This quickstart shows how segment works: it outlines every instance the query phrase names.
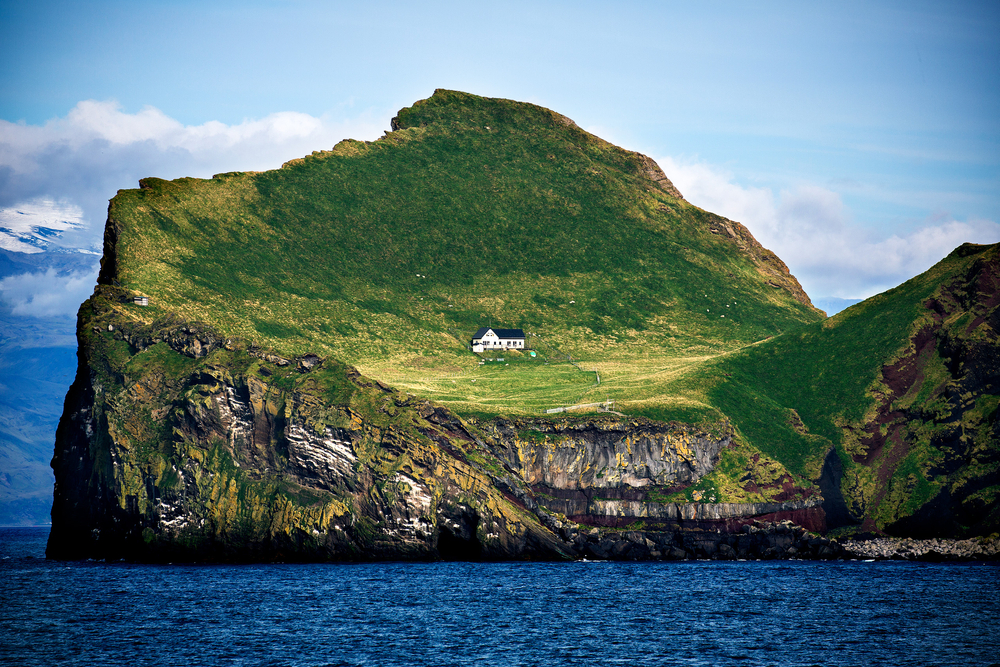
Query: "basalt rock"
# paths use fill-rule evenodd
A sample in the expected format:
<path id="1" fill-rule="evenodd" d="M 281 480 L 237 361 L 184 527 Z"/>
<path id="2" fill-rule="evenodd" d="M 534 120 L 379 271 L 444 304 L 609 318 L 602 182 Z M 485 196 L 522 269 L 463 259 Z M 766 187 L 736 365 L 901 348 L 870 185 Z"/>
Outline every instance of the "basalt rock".
<path id="1" fill-rule="evenodd" d="M 786 559 L 827 560 L 848 557 L 849 553 L 837 542 L 809 532 L 792 522 L 754 522 L 744 525 L 740 531 L 707 530 L 639 530 L 604 532 L 596 528 L 575 533 L 570 537 L 578 552 L 585 558 L 596 560 L 765 560 Z"/>
<path id="2" fill-rule="evenodd" d="M 993 561 L 1000 560 L 1000 539 L 995 535 L 989 537 L 960 540 L 941 539 L 937 538 L 925 539 L 882 537 L 863 540 L 848 540 L 842 544 L 846 556 L 859 559 L 886 560 L 957 561 L 988 560 Z"/>
<path id="3" fill-rule="evenodd" d="M 734 433 L 727 421 L 717 424 L 712 432 L 688 424 L 656 422 L 639 418 L 625 419 L 611 415 L 572 420 L 498 419 L 476 425 L 488 435 L 491 452 L 519 474 L 542 507 L 581 524 L 606 527 L 623 527 L 638 520 L 666 527 L 707 527 L 727 531 L 739 528 L 745 520 L 767 517 L 771 520 L 793 519 L 813 530 L 825 530 L 824 498 L 816 494 L 800 499 L 778 502 L 664 502 L 661 498 L 691 485 L 716 468 L 722 450 L 732 444 Z"/>
<path id="4" fill-rule="evenodd" d="M 80 365 L 59 428 L 53 465 L 57 480 L 48 555 L 55 558 L 123 558 L 139 560 L 348 560 L 468 558 L 501 559 L 573 557 L 573 550 L 551 531 L 552 519 L 536 505 L 522 483 L 476 445 L 476 435 L 454 414 L 381 385 L 334 361 L 305 356 L 295 363 L 219 336 L 202 326 L 173 322 L 151 327 L 129 317 L 115 288 L 101 287 L 80 310 Z"/>
<path id="5" fill-rule="evenodd" d="M 732 442 L 733 432 L 727 422 L 715 436 L 690 425 L 657 423 L 646 419 L 621 419 L 610 416 L 579 421 L 554 422 L 539 420 L 518 420 L 498 419 L 483 427 L 496 441 L 495 454 L 507 462 L 529 485 L 564 490 L 639 488 L 650 486 L 677 487 L 690 485 L 715 468 L 721 450 Z"/>

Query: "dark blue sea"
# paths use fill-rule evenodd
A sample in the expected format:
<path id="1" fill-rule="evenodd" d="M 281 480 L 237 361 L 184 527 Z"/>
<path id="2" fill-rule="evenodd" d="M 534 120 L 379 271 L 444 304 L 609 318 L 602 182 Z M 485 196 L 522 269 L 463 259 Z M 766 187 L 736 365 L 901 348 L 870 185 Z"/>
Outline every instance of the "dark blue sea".
<path id="1" fill-rule="evenodd" d="M 222 666 L 429 665 L 988 665 L 1000 662 L 1000 567 L 994 564 L 950 564 L 887 562 L 750 562 L 486 564 L 474 563 L 197 566 L 45 561 L 46 529 L 0 529 L 0 665 L 199 665 Z"/>

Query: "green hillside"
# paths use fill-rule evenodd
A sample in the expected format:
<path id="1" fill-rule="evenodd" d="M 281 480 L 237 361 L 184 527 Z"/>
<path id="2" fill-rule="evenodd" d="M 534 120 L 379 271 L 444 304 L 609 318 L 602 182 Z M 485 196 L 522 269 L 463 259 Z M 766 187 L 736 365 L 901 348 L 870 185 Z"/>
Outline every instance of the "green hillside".
<path id="1" fill-rule="evenodd" d="M 612 399 L 625 411 L 699 418 L 717 412 L 677 383 L 704 359 L 821 319 L 783 263 L 757 243 L 743 226 L 687 204 L 651 160 L 589 135 L 563 116 L 533 105 L 439 90 L 434 96 L 400 112 L 392 131 L 376 142 L 347 141 L 269 172 L 220 174 L 212 179 L 143 180 L 141 189 L 120 192 L 110 207 L 119 265 L 107 268 L 124 287 L 151 297 L 152 307 L 138 315 L 150 319 L 169 312 L 291 355 L 307 352 L 341 358 L 370 376 L 468 413 L 536 413 L 548 407 Z M 483 362 L 466 350 L 469 337 L 480 325 L 524 328 L 538 357 L 507 355 L 502 362 Z"/>
<path id="2" fill-rule="evenodd" d="M 489 431 L 492 417 L 526 418 L 519 447 L 549 441 L 532 420 L 551 408 L 612 401 L 623 422 L 634 417 L 693 425 L 708 438 L 729 438 L 709 473 L 688 484 L 657 487 L 643 497 L 650 503 L 794 503 L 807 514 L 822 494 L 826 525 L 849 531 L 962 535 L 1000 527 L 997 498 L 1000 482 L 997 331 L 998 247 L 964 246 L 926 273 L 826 320 L 784 265 L 741 225 L 688 204 L 650 158 L 613 146 L 552 111 L 528 104 L 441 90 L 399 113 L 384 137 L 374 142 L 348 140 L 269 172 L 220 174 L 211 179 L 142 180 L 140 189 L 121 191 L 111 202 L 101 283 L 150 297 L 150 307 L 120 304 L 105 326 L 172 331 L 185 321 L 232 339 L 222 347 L 291 359 L 309 354 L 344 362 L 387 387 L 448 407 Z M 524 329 L 531 352 L 472 354 L 467 342 L 484 325 Z"/>
<path id="3" fill-rule="evenodd" d="M 1000 428 L 996 417 L 1000 394 L 1000 245 L 980 246 L 965 244 L 928 271 L 895 288 L 852 307 L 830 319 L 741 350 L 712 364 L 710 401 L 736 421 L 745 437 L 793 470 L 817 478 L 821 447 L 835 445 L 844 471 L 842 490 L 856 521 L 866 528 L 919 534 L 916 523 L 929 522 L 939 527 L 932 534 L 961 534 L 984 525 L 996 526 L 1000 479 Z"/>

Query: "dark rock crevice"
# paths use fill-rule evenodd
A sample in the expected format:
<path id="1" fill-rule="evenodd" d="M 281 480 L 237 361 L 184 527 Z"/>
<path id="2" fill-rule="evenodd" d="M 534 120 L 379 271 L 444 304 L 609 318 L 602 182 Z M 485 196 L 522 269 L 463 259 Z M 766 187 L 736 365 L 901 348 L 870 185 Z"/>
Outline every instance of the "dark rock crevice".
<path id="1" fill-rule="evenodd" d="M 823 500 L 822 506 L 825 516 L 826 529 L 831 530 L 848 526 L 855 526 L 861 523 L 858 517 L 852 514 L 846 502 L 841 489 L 841 483 L 843 476 L 843 465 L 836 449 L 831 449 L 826 455 L 818 483 Z"/>

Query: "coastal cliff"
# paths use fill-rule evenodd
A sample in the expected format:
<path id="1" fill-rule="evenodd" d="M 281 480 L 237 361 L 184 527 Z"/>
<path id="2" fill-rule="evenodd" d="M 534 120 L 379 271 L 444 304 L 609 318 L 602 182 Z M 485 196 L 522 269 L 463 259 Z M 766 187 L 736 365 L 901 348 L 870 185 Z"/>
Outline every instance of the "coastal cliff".
<path id="1" fill-rule="evenodd" d="M 498 419 L 479 427 L 491 436 L 492 452 L 512 468 L 531 490 L 542 507 L 584 525 L 624 528 L 638 524 L 654 528 L 678 526 L 736 530 L 754 518 L 775 521 L 791 519 L 813 530 L 825 530 L 824 498 L 814 489 L 794 489 L 775 502 L 718 502 L 716 491 L 693 491 L 690 498 L 683 494 L 718 467 L 723 450 L 733 445 L 735 431 L 726 420 L 707 428 L 681 423 L 662 423 L 640 418 L 622 419 L 609 416 L 584 418 L 559 423 L 538 419 Z M 753 484 L 753 475 L 748 473 L 743 481 Z"/>
<path id="2" fill-rule="evenodd" d="M 168 560 L 314 560 L 561 557 L 571 553 L 544 524 L 516 480 L 476 446 L 474 434 L 456 415 L 367 379 L 339 362 L 310 356 L 286 360 L 195 324 L 162 322 L 150 327 L 129 320 L 120 290 L 102 286 L 80 311 L 81 367 L 67 400 L 58 435 L 60 447 L 53 461 L 57 482 L 49 556 L 59 558 L 122 558 Z"/>
<path id="3" fill-rule="evenodd" d="M 767 515 L 793 509 L 793 504 L 655 503 L 635 499 L 646 490 L 687 485 L 711 470 L 733 433 L 709 434 L 685 425 L 603 419 L 573 423 L 531 422 L 532 428 L 562 434 L 559 460 L 543 443 L 509 439 L 514 424 L 503 419 L 484 428 L 470 424 L 448 410 L 366 378 L 339 362 L 310 355 L 287 359 L 193 323 L 163 321 L 148 326 L 128 316 L 134 307 L 119 288 L 101 287 L 80 310 L 81 366 L 66 402 L 53 464 L 58 478 L 48 556 L 55 558 L 124 558 L 142 560 L 345 560 L 469 558 L 480 559 L 567 558 L 600 555 L 631 558 L 694 557 L 723 538 L 702 536 L 699 548 L 691 547 L 691 531 Z M 623 498 L 558 499 L 553 492 L 597 490 Z M 637 544 L 634 531 L 621 530 L 639 518 L 653 520 Z M 650 548 L 644 540 L 655 538 L 663 549 Z"/>
<path id="4" fill-rule="evenodd" d="M 828 535 L 985 536 L 997 527 L 997 247 L 964 247 L 923 276 L 825 321 L 780 259 L 756 242 L 745 227 L 688 204 L 650 158 L 612 146 L 547 108 L 438 90 L 394 118 L 393 131 L 374 143 L 348 140 L 268 172 L 219 174 L 211 179 L 146 180 L 110 201 L 99 285 L 78 314 L 78 369 L 57 431 L 50 557 L 190 561 L 528 559 L 833 558 L 848 554 Z M 475 355 L 467 335 L 492 318 L 524 327 L 527 349 Z M 616 412 L 565 412 L 566 406 L 611 405 Z"/>

